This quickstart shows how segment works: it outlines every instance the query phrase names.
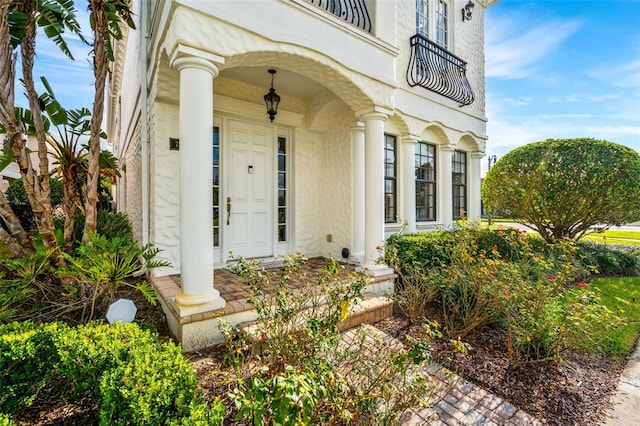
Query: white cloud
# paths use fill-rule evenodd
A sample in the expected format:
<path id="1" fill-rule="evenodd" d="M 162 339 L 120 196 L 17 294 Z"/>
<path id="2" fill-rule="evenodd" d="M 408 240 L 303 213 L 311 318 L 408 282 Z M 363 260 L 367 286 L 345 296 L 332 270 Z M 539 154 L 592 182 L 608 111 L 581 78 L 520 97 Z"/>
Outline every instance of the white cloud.
<path id="1" fill-rule="evenodd" d="M 610 65 L 598 67 L 588 71 L 587 74 L 591 77 L 610 85 L 627 88 L 640 88 L 640 59 L 636 59 L 619 65 Z"/>
<path id="2" fill-rule="evenodd" d="M 582 24 L 578 20 L 549 21 L 542 24 L 527 27 L 526 31 L 522 32 L 520 27 L 514 27 L 514 22 L 532 22 L 531 16 L 516 16 L 512 15 L 507 16 L 489 17 L 486 26 L 486 76 L 507 79 L 515 79 L 524 78 L 538 73 L 538 66 L 550 55 L 557 50 L 562 43 L 576 32 Z"/>

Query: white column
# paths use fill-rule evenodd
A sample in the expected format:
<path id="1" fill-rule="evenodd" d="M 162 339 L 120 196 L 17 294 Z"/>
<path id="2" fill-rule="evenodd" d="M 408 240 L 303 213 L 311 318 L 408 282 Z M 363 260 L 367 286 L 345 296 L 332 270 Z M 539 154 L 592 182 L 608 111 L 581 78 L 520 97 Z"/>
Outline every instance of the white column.
<path id="1" fill-rule="evenodd" d="M 363 264 L 365 256 L 365 136 L 363 123 L 357 122 L 351 128 L 352 152 L 352 229 L 351 252 L 351 260 L 359 264 Z"/>
<path id="2" fill-rule="evenodd" d="M 410 135 L 402 137 L 400 156 L 400 170 L 399 177 L 400 181 L 401 205 L 400 216 L 401 220 L 407 224 L 406 231 L 410 233 L 416 232 L 416 195 L 415 156 L 415 152 L 416 144 L 419 140 L 418 136 Z"/>
<path id="3" fill-rule="evenodd" d="M 213 120 L 213 80 L 219 73 L 218 68 L 210 61 L 197 57 L 189 56 L 175 59 L 172 64 L 180 73 L 179 133 L 180 139 L 179 155 L 180 161 L 180 251 L 181 265 L 180 269 L 182 285 L 181 292 L 175 297 L 174 304 L 181 317 L 224 307 L 225 303 L 213 285 L 213 272 L 214 268 L 213 243 L 212 179 L 213 167 L 212 142 Z"/>
<path id="4" fill-rule="evenodd" d="M 468 220 L 472 222 L 479 222 L 481 219 L 481 161 L 484 156 L 484 152 L 472 152 L 470 155 L 470 166 L 468 180 L 469 189 L 468 194 Z"/>
<path id="5" fill-rule="evenodd" d="M 369 112 L 360 117 L 364 121 L 365 137 L 365 249 L 364 270 L 371 275 L 381 275 L 390 272 L 388 266 L 376 263 L 380 254 L 379 249 L 384 243 L 384 123 L 389 115 L 379 112 Z"/>
<path id="6" fill-rule="evenodd" d="M 439 190 L 440 194 L 439 200 L 440 206 L 438 210 L 443 227 L 449 227 L 452 225 L 453 209 L 452 186 L 452 162 L 454 147 L 447 145 L 441 145 L 439 151 L 440 160 L 439 161 L 440 171 L 437 176 L 440 180 Z"/>

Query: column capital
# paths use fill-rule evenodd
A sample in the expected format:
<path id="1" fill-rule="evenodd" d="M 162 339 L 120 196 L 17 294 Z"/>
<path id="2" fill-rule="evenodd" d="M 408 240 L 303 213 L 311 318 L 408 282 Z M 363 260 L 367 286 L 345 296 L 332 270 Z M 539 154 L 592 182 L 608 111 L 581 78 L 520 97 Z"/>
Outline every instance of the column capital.
<path id="1" fill-rule="evenodd" d="M 360 121 L 356 121 L 350 126 L 350 130 L 353 132 L 364 132 L 364 123 Z"/>
<path id="2" fill-rule="evenodd" d="M 454 151 L 456 147 L 455 146 L 450 144 L 445 144 L 447 145 L 439 145 L 439 148 L 441 152 L 452 152 Z"/>
<path id="3" fill-rule="evenodd" d="M 393 115 L 393 111 L 394 110 L 379 106 L 375 106 L 356 112 L 356 116 L 360 118 L 361 120 L 365 121 L 373 119 L 382 119 L 384 122 L 389 116 Z"/>
<path id="4" fill-rule="evenodd" d="M 473 159 L 480 159 L 484 157 L 485 157 L 485 152 L 479 151 L 475 151 L 470 153 L 470 157 Z"/>
<path id="5" fill-rule="evenodd" d="M 401 138 L 401 142 L 404 143 L 411 144 L 415 144 L 419 142 L 421 138 L 417 135 L 413 135 L 409 134 L 410 135 L 403 135 Z"/>
<path id="6" fill-rule="evenodd" d="M 170 58 L 170 66 L 178 70 L 185 68 L 196 68 L 204 70 L 212 74 L 213 78 L 217 77 L 219 70 L 217 63 L 221 65 L 225 62 L 224 57 L 208 52 L 180 44 L 178 44 L 173 51 Z"/>

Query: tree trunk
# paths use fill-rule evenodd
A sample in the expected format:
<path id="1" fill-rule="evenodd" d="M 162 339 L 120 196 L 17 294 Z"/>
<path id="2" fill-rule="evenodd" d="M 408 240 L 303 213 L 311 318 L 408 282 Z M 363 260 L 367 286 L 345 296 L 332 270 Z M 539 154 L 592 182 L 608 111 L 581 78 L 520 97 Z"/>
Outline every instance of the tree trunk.
<path id="1" fill-rule="evenodd" d="M 31 252 L 17 243 L 15 239 L 0 225 L 0 242 L 9 250 L 11 258 L 15 258 L 24 257 Z"/>
<path id="2" fill-rule="evenodd" d="M 15 111 L 14 95 L 15 91 L 15 70 L 16 56 L 10 44 L 8 20 L 8 10 L 12 0 L 0 0 L 0 122 L 5 128 L 6 133 L 10 140 L 10 144 L 15 154 L 15 147 L 16 143 L 22 152 L 24 148 Z M 4 237 L 3 240 L 16 255 L 21 251 L 30 251 L 34 249 L 30 236 L 22 227 L 18 219 L 8 203 L 4 194 L 0 192 L 0 214 L 7 228 L 10 235 L 23 250 L 19 250 Z"/>
<path id="3" fill-rule="evenodd" d="M 89 5 L 94 21 L 94 65 L 95 91 L 90 128 L 89 155 L 87 177 L 87 193 L 85 207 L 85 222 L 82 242 L 90 241 L 89 232 L 96 232 L 97 214 L 100 143 L 100 129 L 103 116 L 105 83 L 108 69 L 108 59 L 105 44 L 107 23 L 104 11 L 104 0 L 90 0 Z"/>
<path id="4" fill-rule="evenodd" d="M 78 193 L 77 180 L 78 178 L 74 169 L 66 169 L 63 173 L 64 185 L 64 200 L 63 209 L 65 214 L 64 233 L 64 238 L 66 242 L 66 248 L 70 249 L 74 241 L 75 225 L 75 214 L 80 203 L 80 199 Z"/>
<path id="5" fill-rule="evenodd" d="M 33 80 L 33 62 L 35 55 L 36 22 L 33 18 L 33 14 L 29 12 L 30 20 L 21 43 L 23 80 L 27 95 L 38 142 L 39 176 L 37 176 L 30 164 L 19 160 L 20 168 L 26 192 L 33 210 L 35 220 L 45 248 L 56 250 L 52 258 L 59 267 L 65 264 L 60 255 L 55 235 L 50 195 L 48 153 L 46 137 L 40 104 Z M 26 151 L 20 149 L 20 153 Z M 24 156 L 28 159 L 28 154 Z"/>
<path id="6" fill-rule="evenodd" d="M 13 211 L 6 198 L 4 193 L 0 191 L 0 215 L 7 230 L 9 235 L 22 250 L 26 252 L 32 252 L 34 249 L 33 243 L 28 233 L 24 230 L 19 221 L 19 220 Z"/>

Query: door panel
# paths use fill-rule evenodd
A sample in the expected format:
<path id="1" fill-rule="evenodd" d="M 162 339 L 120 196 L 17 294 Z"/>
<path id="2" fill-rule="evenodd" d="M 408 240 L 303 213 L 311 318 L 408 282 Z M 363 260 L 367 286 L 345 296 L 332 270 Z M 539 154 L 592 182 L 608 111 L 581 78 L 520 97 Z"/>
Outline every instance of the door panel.
<path id="1" fill-rule="evenodd" d="M 273 238 L 275 225 L 273 215 L 273 194 L 274 190 L 273 183 L 273 133 L 272 128 L 229 120 L 229 124 L 231 128 L 230 155 L 231 163 L 226 173 L 229 178 L 229 194 L 231 205 L 231 213 L 227 227 L 227 234 L 231 239 L 226 246 L 236 255 L 247 257 L 265 257 L 273 255 Z"/>

